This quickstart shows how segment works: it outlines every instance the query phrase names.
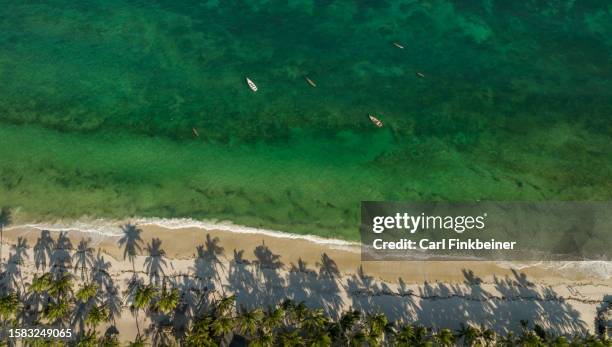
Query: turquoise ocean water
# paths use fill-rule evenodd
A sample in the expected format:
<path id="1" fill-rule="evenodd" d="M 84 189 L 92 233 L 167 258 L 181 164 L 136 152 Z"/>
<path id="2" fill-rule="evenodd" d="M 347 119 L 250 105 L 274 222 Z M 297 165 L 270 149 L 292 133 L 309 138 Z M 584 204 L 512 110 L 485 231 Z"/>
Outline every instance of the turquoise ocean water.
<path id="1" fill-rule="evenodd" d="M 356 239 L 360 200 L 428 201 L 433 200 L 611 200 L 612 190 L 612 5 L 606 1 L 386 1 L 382 0 L 184 1 L 5 1 L 0 8 L 0 205 L 11 205 L 36 218 L 93 216 L 107 218 L 134 216 L 214 218 L 260 227 L 351 239 Z M 379 130 L 367 118 L 374 112 L 385 124 Z M 256 94 L 246 86 L 246 76 L 260 87 Z M 315 89 L 306 82 L 306 76 L 316 83 Z"/>

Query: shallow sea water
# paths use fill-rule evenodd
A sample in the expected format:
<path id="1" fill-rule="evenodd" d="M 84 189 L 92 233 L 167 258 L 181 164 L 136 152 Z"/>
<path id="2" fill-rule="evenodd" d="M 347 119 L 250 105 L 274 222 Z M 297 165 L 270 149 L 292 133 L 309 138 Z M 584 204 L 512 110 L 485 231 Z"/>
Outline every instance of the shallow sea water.
<path id="1" fill-rule="evenodd" d="M 612 5 L 604 1 L 350 1 L 330 0 L 240 1 L 17 1 L 0 6 L 0 201 L 37 218 L 93 216 L 115 218 L 127 216 L 217 218 L 257 227 L 356 239 L 360 200 L 610 200 L 612 191 Z M 374 113 L 386 124 L 379 130 L 368 120 L 367 114 Z M 260 87 L 255 94 L 245 84 L 247 75 Z M 310 77 L 318 86 L 312 88 L 304 78 Z"/>

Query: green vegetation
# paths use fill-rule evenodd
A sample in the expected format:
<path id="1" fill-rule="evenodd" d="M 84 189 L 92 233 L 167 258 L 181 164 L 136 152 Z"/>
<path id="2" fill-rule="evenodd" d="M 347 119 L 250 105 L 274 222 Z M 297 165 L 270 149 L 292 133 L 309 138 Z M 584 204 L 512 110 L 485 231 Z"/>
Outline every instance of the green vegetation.
<path id="1" fill-rule="evenodd" d="M 275 305 L 257 306 L 258 294 L 253 292 L 245 295 L 238 286 L 233 285 L 232 278 L 248 283 L 248 275 L 237 268 L 250 262 L 242 258 L 242 252 L 234 251 L 234 269 L 229 269 L 230 284 L 227 288 L 233 294 L 225 294 L 217 288 L 220 262 L 219 257 L 223 252 L 218 239 L 207 237 L 204 244 L 197 247 L 198 256 L 195 260 L 193 282 L 187 277 L 166 276 L 162 248 L 155 239 L 146 248 L 145 268 L 134 271 L 126 284 L 116 283 L 109 264 L 99 252 L 94 256 L 91 251 L 82 254 L 90 260 L 83 263 L 75 256 L 79 250 L 91 248 L 86 240 L 74 250 L 66 234 L 61 233 L 56 240 L 49 237 L 48 232 L 42 232 L 33 250 L 35 258 L 49 258 L 49 267 L 36 263 L 36 275 L 24 285 L 17 254 L 28 245 L 21 241 L 21 247 L 13 247 L 8 264 L 2 269 L 0 287 L 0 317 L 3 337 L 12 328 L 31 326 L 71 327 L 75 336 L 69 340 L 28 338 L 23 341 L 26 346 L 118 346 L 122 332 L 117 330 L 116 324 L 121 315 L 131 311 L 136 323 L 137 336 L 127 346 L 228 346 L 231 342 L 251 346 L 532 346 L 612 346 L 605 328 L 605 313 L 612 311 L 612 303 L 603 301 L 597 317 L 597 336 L 584 332 L 569 336 L 559 334 L 527 321 L 520 321 L 520 332 L 500 334 L 486 327 L 463 324 L 456 330 L 392 321 L 384 314 L 368 313 L 374 304 L 362 303 L 358 308 L 334 313 L 285 298 L 278 298 Z M 255 248 L 257 260 L 252 263 L 264 278 L 258 280 L 265 289 L 285 283 L 274 273 L 284 265 L 265 245 Z M 340 274 L 333 259 L 324 254 L 320 260 L 318 274 L 301 262 L 290 269 L 291 276 L 304 275 L 303 280 L 316 275 L 325 283 L 335 283 Z M 123 249 L 140 249 L 142 242 L 137 226 L 126 225 Z M 576 319 L 570 311 L 560 306 L 552 311 L 541 311 L 561 326 Z M 481 282 L 471 272 L 465 271 L 466 281 L 475 285 Z M 329 295 L 334 286 L 329 286 L 320 293 L 314 291 L 312 295 Z M 510 312 L 498 310 L 494 314 L 509 317 Z M 517 286 L 528 297 L 528 286 Z M 375 290 L 376 285 L 370 284 L 361 290 Z M 449 305 L 446 315 L 456 314 Z M 482 308 L 487 303 L 472 299 Z M 268 292 L 262 292 L 264 298 L 272 298 Z M 461 320 L 465 318 L 453 315 L 453 319 Z M 410 301 L 410 296 L 401 300 Z"/>

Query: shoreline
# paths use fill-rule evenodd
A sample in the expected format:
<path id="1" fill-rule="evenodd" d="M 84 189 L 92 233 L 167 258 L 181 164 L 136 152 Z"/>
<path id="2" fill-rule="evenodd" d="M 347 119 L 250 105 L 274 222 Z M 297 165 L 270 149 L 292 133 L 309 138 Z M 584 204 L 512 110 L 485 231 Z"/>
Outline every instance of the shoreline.
<path id="1" fill-rule="evenodd" d="M 543 264 L 516 265 L 479 261 L 464 262 L 434 261 L 387 262 L 360 262 L 360 254 L 296 238 L 280 238 L 262 234 L 236 233 L 219 230 L 205 230 L 191 227 L 170 229 L 148 223 L 136 226 L 141 229 L 142 249 L 134 259 L 137 277 L 152 279 L 147 271 L 148 247 L 157 242 L 161 249 L 163 269 L 161 275 L 177 287 L 188 292 L 202 284 L 212 293 L 235 294 L 240 307 L 253 308 L 277 305 L 288 298 L 297 302 L 304 302 L 310 307 L 323 309 L 328 316 L 336 317 L 340 312 L 355 308 L 368 313 L 383 313 L 393 321 L 410 322 L 436 328 L 459 329 L 462 321 L 479 326 L 489 327 L 499 333 L 521 332 L 521 319 L 537 323 L 555 334 L 571 335 L 594 331 L 594 317 L 612 293 L 612 279 L 591 278 L 582 271 L 560 267 L 552 269 Z M 105 264 L 107 273 L 122 294 L 134 273 L 130 261 L 123 258 L 123 250 L 118 246 L 119 234 L 107 235 L 92 233 L 93 227 L 83 231 L 68 231 L 64 233 L 72 245 L 72 255 L 81 239 L 90 239 L 97 263 Z M 15 225 L 4 230 L 3 259 L 10 258 L 11 247 L 18 238 L 24 238 L 28 245 L 22 275 L 26 284 L 36 274 L 41 274 L 36 262 L 34 246 L 40 234 L 39 229 Z M 135 320 L 128 307 L 124 305 L 116 322 L 122 342 L 136 338 Z M 217 239 L 222 252 L 210 259 L 206 243 Z M 337 270 L 332 278 L 323 273 L 324 254 Z M 57 241 L 60 231 L 50 231 L 50 236 Z M 149 322 L 145 320 L 140 323 L 145 327 Z M 79 270 L 72 267 L 75 277 Z M 493 312 L 504 312 L 501 317 Z M 198 251 L 197 245 L 205 245 Z"/>
<path id="2" fill-rule="evenodd" d="M 287 265 L 303 261 L 314 266 L 323 252 L 336 259 L 342 272 L 347 274 L 356 272 L 361 267 L 370 274 L 386 281 L 394 282 L 407 280 L 411 283 L 421 283 L 429 281 L 461 282 L 463 275 L 462 270 L 469 269 L 492 281 L 498 276 L 510 275 L 513 271 L 522 271 L 535 280 L 540 280 L 546 283 L 587 283 L 612 284 L 612 262 L 598 261 L 538 262 L 488 261 L 431 261 L 425 260 L 403 261 L 360 261 L 360 243 L 337 239 L 333 239 L 312 235 L 305 235 L 238 225 L 228 221 L 201 221 L 185 218 L 170 219 L 160 218 L 127 218 L 122 220 L 91 219 L 85 217 L 75 220 L 58 220 L 51 222 L 27 222 L 17 219 L 16 223 L 5 228 L 5 239 L 12 240 L 19 236 L 26 236 L 34 231 L 48 230 L 53 233 L 66 232 L 70 238 L 75 240 L 89 238 L 117 260 L 122 260 L 115 243 L 122 233 L 121 226 L 130 222 L 143 230 L 143 240 L 146 245 L 153 237 L 162 240 L 167 256 L 174 259 L 189 259 L 194 257 L 196 245 L 202 243 L 207 234 L 218 238 L 228 257 L 232 250 L 242 250 L 246 253 L 259 244 L 265 244 L 285 261 Z M 34 244 L 35 239 L 28 237 L 30 246 Z M 296 254 L 293 249 L 300 249 L 300 254 Z M 176 242 L 176 236 L 184 242 Z"/>
<path id="3" fill-rule="evenodd" d="M 230 221 L 219 221 L 215 220 L 205 221 L 201 221 L 190 218 L 159 218 L 155 217 L 151 218 L 138 217 L 136 218 L 127 218 L 124 220 L 108 220 L 100 218 L 88 220 L 69 220 L 63 223 L 60 218 L 58 222 L 24 223 L 19 225 L 9 226 L 6 230 L 13 228 L 33 228 L 38 230 L 61 231 L 74 231 L 84 233 L 91 233 L 111 237 L 121 236 L 121 226 L 130 223 L 139 226 L 149 226 L 172 230 L 190 229 L 193 228 L 208 231 L 212 230 L 240 234 L 253 234 L 262 235 L 270 237 L 290 239 L 298 239 L 324 245 L 335 247 L 346 247 L 347 250 L 356 247 L 360 247 L 360 243 L 358 242 L 332 238 L 327 238 L 311 234 L 302 234 L 245 226 L 236 224 Z"/>

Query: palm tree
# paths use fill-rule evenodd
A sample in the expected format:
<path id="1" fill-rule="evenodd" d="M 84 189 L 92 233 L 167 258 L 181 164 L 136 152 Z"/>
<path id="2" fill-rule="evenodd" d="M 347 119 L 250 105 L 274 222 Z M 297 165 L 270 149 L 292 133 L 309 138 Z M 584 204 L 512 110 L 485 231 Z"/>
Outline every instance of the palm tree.
<path id="1" fill-rule="evenodd" d="M 70 313 L 70 305 L 68 299 L 62 298 L 57 301 L 49 303 L 45 309 L 43 315 L 48 321 L 48 322 L 52 324 L 56 322 L 62 322 L 66 320 Z"/>
<path id="2" fill-rule="evenodd" d="M 138 323 L 138 311 L 141 309 L 145 309 L 149 307 L 155 297 L 157 293 L 157 289 L 151 284 L 146 285 L 138 284 L 138 285 L 135 291 L 133 302 L 133 306 L 136 311 L 136 320 L 138 335 L 140 334 Z"/>
<path id="3" fill-rule="evenodd" d="M 17 311 L 19 304 L 19 298 L 15 292 L 12 292 L 7 295 L 0 297 L 0 317 L 5 321 L 10 319 Z"/>
<path id="4" fill-rule="evenodd" d="M 445 347 L 449 347 L 453 345 L 455 341 L 455 338 L 452 332 L 448 329 L 442 329 L 438 331 L 438 332 L 435 336 L 435 341 L 440 345 Z"/>
<path id="5" fill-rule="evenodd" d="M 420 343 L 427 344 L 428 336 L 427 338 L 428 333 L 428 329 L 426 327 L 419 325 L 415 327 L 415 335 L 417 339 Z"/>
<path id="6" fill-rule="evenodd" d="M 69 294 L 72 294 L 72 285 L 73 287 L 72 277 L 69 273 L 65 273 L 59 278 L 54 280 L 52 278 L 44 278 L 46 277 L 34 278 L 40 282 L 35 285 L 37 291 L 45 287 L 48 295 L 54 299 L 48 303 L 43 312 L 44 317 L 51 323 L 59 322 L 60 323 L 65 321 L 69 317 L 71 308 L 70 307 L 70 299 Z"/>
<path id="7" fill-rule="evenodd" d="M 462 323 L 461 322 L 460 328 L 457 332 L 457 336 L 464 339 L 463 340 L 464 345 L 468 346 L 472 346 L 476 344 L 481 335 L 479 330 L 476 328 L 470 325 L 466 325 Z"/>
<path id="8" fill-rule="evenodd" d="M 93 262 L 93 255 L 94 249 L 90 245 L 91 239 L 81 239 L 77 247 L 76 251 L 73 255 L 74 269 L 75 273 L 79 270 L 81 270 L 80 278 L 82 279 L 86 278 L 87 274 L 86 270 L 87 266 L 92 266 Z"/>
<path id="9" fill-rule="evenodd" d="M 229 316 L 222 315 L 215 318 L 210 325 L 211 331 L 215 337 L 222 341 L 229 334 L 234 330 L 236 324 L 234 318 Z"/>
<path id="10" fill-rule="evenodd" d="M 285 312 L 285 319 L 284 323 L 287 325 L 292 325 L 297 323 L 298 319 L 296 311 L 296 306 L 293 301 L 287 299 L 282 302 L 280 306 Z"/>
<path id="11" fill-rule="evenodd" d="M 88 302 L 91 298 L 93 298 L 97 295 L 98 289 L 98 288 L 97 284 L 93 283 L 86 283 L 79 289 L 75 295 L 75 297 L 79 300 L 84 303 Z"/>
<path id="12" fill-rule="evenodd" d="M 26 311 L 34 313 L 35 320 L 37 320 L 41 313 L 39 309 L 42 305 L 43 313 L 49 303 L 51 299 L 48 295 L 48 290 L 52 283 L 53 279 L 53 275 L 50 273 L 45 273 L 41 275 L 34 274 L 31 283 L 28 288 L 28 293 L 25 295 L 28 299 L 28 304 L 31 308 Z"/>
<path id="13" fill-rule="evenodd" d="M 172 333 L 171 324 L 166 320 L 154 320 L 149 326 L 147 330 L 148 335 L 151 339 L 151 344 L 154 346 L 171 346 L 172 340 Z"/>
<path id="14" fill-rule="evenodd" d="M 78 341 L 76 345 L 78 347 L 96 347 L 98 346 L 97 339 L 97 334 L 96 330 L 89 330 L 81 336 Z"/>
<path id="15" fill-rule="evenodd" d="M 526 346 L 542 346 L 544 345 L 539 336 L 531 332 L 528 332 L 523 334 L 519 337 L 517 341 L 517 345 Z"/>
<path id="16" fill-rule="evenodd" d="M 120 345 L 117 335 L 113 334 L 114 335 L 106 335 L 101 338 L 99 342 L 99 347 L 119 347 Z"/>
<path id="17" fill-rule="evenodd" d="M 46 273 L 41 276 L 35 275 L 34 276 L 32 282 L 29 289 L 33 292 L 39 294 L 46 292 L 48 290 L 52 283 L 52 274 L 50 273 Z"/>
<path id="18" fill-rule="evenodd" d="M 167 315 L 174 311 L 178 305 L 179 301 L 179 293 L 178 289 L 174 288 L 167 290 L 165 281 L 164 279 L 164 284 L 160 295 L 155 305 L 156 309 L 161 312 Z"/>
<path id="19" fill-rule="evenodd" d="M 248 310 L 243 312 L 238 316 L 237 320 L 237 324 L 239 328 L 240 333 L 245 334 L 243 335 L 253 337 L 255 334 L 262 318 L 263 318 L 263 313 L 259 308 L 254 310 Z"/>
<path id="20" fill-rule="evenodd" d="M 11 320 L 16 318 L 19 309 L 20 303 L 19 297 L 16 293 L 12 292 L 7 295 L 0 298 L 0 317 L 3 323 L 3 335 L 5 335 L 8 322 Z"/>
<path id="21" fill-rule="evenodd" d="M 502 336 L 499 337 L 496 342 L 496 346 L 503 347 L 511 347 L 517 345 L 514 335 L 512 332 L 508 332 L 506 335 Z M 566 347 L 565 345 L 561 345 L 558 347 Z"/>
<path id="22" fill-rule="evenodd" d="M 330 347 L 332 343 L 332 340 L 328 333 L 324 331 L 318 331 L 317 333 L 312 336 L 309 340 L 309 344 L 308 345 L 312 347 Z"/>
<path id="23" fill-rule="evenodd" d="M 483 342 L 486 346 L 490 345 L 494 345 L 493 344 L 496 339 L 496 335 L 494 331 L 483 326 L 482 328 L 481 326 L 481 332 L 480 336 Z M 539 325 L 536 325 L 536 328 L 539 328 L 543 330 Z"/>
<path id="24" fill-rule="evenodd" d="M 300 331 L 298 330 L 294 330 L 290 332 L 284 332 L 280 334 L 279 335 L 279 345 L 286 347 L 300 346 L 304 345 L 304 339 L 300 335 Z"/>
<path id="25" fill-rule="evenodd" d="M 294 322 L 299 323 L 301 323 L 309 313 L 309 309 L 303 301 L 298 304 L 299 305 L 294 305 L 292 309 L 291 315 Z"/>
<path id="26" fill-rule="evenodd" d="M 353 330 L 355 326 L 360 320 L 361 316 L 360 312 L 356 310 L 351 311 L 343 312 L 339 320 L 335 324 L 334 330 L 333 332 L 335 337 L 340 341 L 347 342 L 349 338 L 350 334 Z"/>
<path id="27" fill-rule="evenodd" d="M 285 310 L 281 307 L 274 309 L 270 309 L 266 312 L 262 322 L 262 329 L 267 332 L 271 334 L 279 327 L 283 324 L 283 322 L 285 315 Z"/>
<path id="28" fill-rule="evenodd" d="M 237 326 L 236 320 L 232 315 L 236 299 L 235 296 L 226 297 L 222 295 L 216 302 L 210 303 L 214 306 L 212 312 L 196 320 L 189 334 L 189 341 L 195 342 L 196 340 L 207 341 L 215 341 L 215 344 L 221 344 L 226 345 L 230 343 L 226 339 L 231 338 L 231 334 Z"/>
<path id="29" fill-rule="evenodd" d="M 98 294 L 98 284 L 89 282 L 91 283 L 84 283 L 76 292 L 74 296 L 74 300 L 75 308 L 72 315 L 73 325 L 78 324 L 81 332 L 85 331 L 85 325 L 87 321 L 89 313 L 92 309 L 96 302 L 96 298 Z"/>
<path id="30" fill-rule="evenodd" d="M 145 343 L 146 339 L 139 334 L 138 334 L 135 339 L 135 340 L 128 343 L 128 347 L 145 347 Z"/>
<path id="31" fill-rule="evenodd" d="M 316 309 L 314 310 L 310 310 L 302 322 L 302 327 L 306 329 L 307 332 L 312 333 L 316 332 L 320 330 L 328 323 L 328 318 L 324 314 L 323 309 Z"/>
<path id="32" fill-rule="evenodd" d="M 96 305 L 94 305 L 87 314 L 86 322 L 91 330 L 95 330 L 97 326 L 101 323 L 109 321 L 109 316 L 108 311 L 105 307 Z"/>
<path id="33" fill-rule="evenodd" d="M 367 344 L 367 338 L 365 334 L 362 330 L 358 330 L 349 335 L 348 345 L 351 346 L 358 347 L 363 346 Z"/>
<path id="34" fill-rule="evenodd" d="M 216 309 L 217 316 L 221 316 L 230 315 L 233 308 L 234 308 L 236 300 L 236 297 L 232 295 L 228 297 L 224 296 L 217 302 Z"/>
<path id="35" fill-rule="evenodd" d="M 68 272 L 56 280 L 52 281 L 48 289 L 49 296 L 54 296 L 58 301 L 66 296 L 72 292 L 72 285 L 73 287 L 72 277 Z"/>
<path id="36" fill-rule="evenodd" d="M 394 344 L 400 346 L 419 346 L 423 344 L 427 333 L 427 330 L 423 327 L 410 325 L 406 325 L 401 327 L 399 331 L 395 333 L 394 338 Z"/>
<path id="37" fill-rule="evenodd" d="M 132 264 L 133 272 L 135 275 L 135 267 L 134 262 L 135 258 L 141 250 L 142 239 L 140 235 L 143 231 L 134 225 L 129 223 L 121 227 L 123 232 L 123 236 L 118 241 L 120 246 L 124 246 L 123 260 L 127 257 Z"/>
<path id="38" fill-rule="evenodd" d="M 200 347 L 198 346 L 209 347 L 217 346 L 219 345 L 210 334 L 210 330 L 212 319 L 210 316 L 205 316 L 196 320 L 191 327 L 185 339 L 185 345 L 191 347 Z"/>
<path id="39" fill-rule="evenodd" d="M 58 341 L 49 340 L 43 337 L 38 337 L 32 338 L 28 338 L 24 339 L 24 346 L 33 347 L 63 347 L 63 346 L 62 342 Z M 0 341 L 0 346 L 4 347 L 8 345 L 2 345 Z"/>
<path id="40" fill-rule="evenodd" d="M 3 229 L 10 224 L 12 220 L 11 217 L 11 211 L 9 207 L 5 206 L 0 209 L 0 271 L 2 267 L 2 256 L 3 234 Z"/>
<path id="41" fill-rule="evenodd" d="M 368 316 L 367 321 L 369 329 L 368 334 L 368 339 L 371 345 L 377 345 L 381 344 L 383 338 L 385 333 L 388 329 L 389 323 L 385 315 L 383 314 L 379 314 L 373 315 Z"/>
<path id="42" fill-rule="evenodd" d="M 249 346 L 258 347 L 272 347 L 274 344 L 274 339 L 272 334 L 263 333 L 259 333 L 255 338 L 250 341 Z"/>

